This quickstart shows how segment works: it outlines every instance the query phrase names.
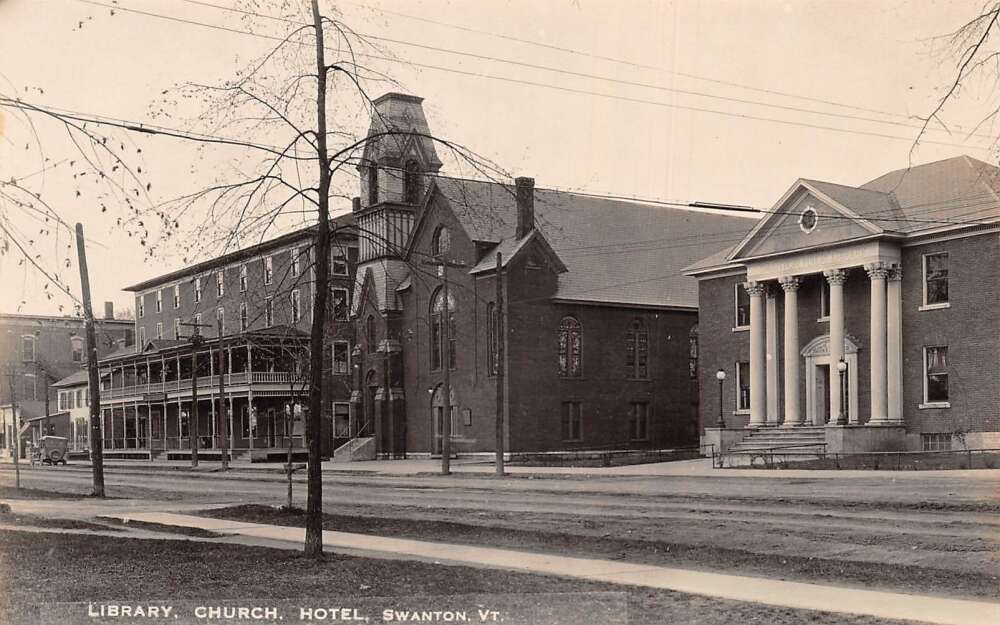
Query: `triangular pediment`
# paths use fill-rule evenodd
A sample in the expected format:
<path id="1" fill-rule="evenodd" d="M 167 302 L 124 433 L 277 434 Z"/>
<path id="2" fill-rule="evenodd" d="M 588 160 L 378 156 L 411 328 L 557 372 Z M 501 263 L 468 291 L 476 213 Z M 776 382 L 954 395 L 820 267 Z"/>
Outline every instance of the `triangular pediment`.
<path id="1" fill-rule="evenodd" d="M 838 201 L 819 186 L 799 180 L 775 206 L 770 215 L 761 220 L 749 234 L 730 252 L 729 260 L 744 259 L 808 249 L 877 235 L 885 232 L 847 205 Z"/>

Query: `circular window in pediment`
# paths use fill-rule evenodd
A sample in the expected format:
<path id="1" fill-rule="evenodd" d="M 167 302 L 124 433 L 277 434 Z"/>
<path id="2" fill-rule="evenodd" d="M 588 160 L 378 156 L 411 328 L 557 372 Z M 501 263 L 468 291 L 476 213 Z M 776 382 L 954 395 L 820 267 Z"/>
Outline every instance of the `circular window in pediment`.
<path id="1" fill-rule="evenodd" d="M 804 209 L 799 218 L 798 222 L 801 230 L 807 234 L 812 232 L 816 227 L 818 219 L 818 212 L 811 206 L 809 206 Z"/>

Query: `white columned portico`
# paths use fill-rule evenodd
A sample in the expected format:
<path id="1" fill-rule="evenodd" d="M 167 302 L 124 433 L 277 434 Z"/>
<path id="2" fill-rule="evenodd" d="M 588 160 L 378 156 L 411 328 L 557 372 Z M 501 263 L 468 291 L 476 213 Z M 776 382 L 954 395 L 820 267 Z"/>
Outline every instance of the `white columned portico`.
<path id="1" fill-rule="evenodd" d="M 778 364 L 777 302 L 775 289 L 768 285 L 765 291 L 765 305 L 766 311 L 765 315 L 766 379 L 766 426 L 779 426 Z"/>
<path id="2" fill-rule="evenodd" d="M 830 416 L 829 425 L 844 425 L 846 421 L 844 408 L 842 404 L 842 391 L 839 382 L 841 378 L 837 370 L 837 365 L 844 355 L 844 320 L 843 287 L 847 276 L 846 271 L 839 269 L 823 272 L 830 286 L 829 319 L 830 337 L 829 344 L 830 366 L 830 379 L 838 381 L 836 389 L 830 393 Z"/>
<path id="3" fill-rule="evenodd" d="M 887 277 L 887 392 L 886 423 L 899 425 L 903 422 L 902 377 L 902 292 L 901 285 L 902 273 L 900 265 L 893 265 L 890 270 Z"/>
<path id="4" fill-rule="evenodd" d="M 784 291 L 784 426 L 791 427 L 803 424 L 803 418 L 800 410 L 799 371 L 798 301 L 797 295 L 800 284 L 799 278 L 792 276 L 787 276 L 780 279 L 781 286 Z"/>
<path id="5" fill-rule="evenodd" d="M 749 427 L 762 427 L 766 424 L 765 405 L 766 373 L 765 368 L 766 348 L 765 344 L 764 309 L 763 298 L 766 288 L 763 283 L 751 281 L 744 284 L 750 298 L 750 414 Z"/>
<path id="6" fill-rule="evenodd" d="M 886 278 L 889 270 L 884 263 L 874 263 L 865 267 L 870 279 L 870 419 L 869 423 L 884 423 L 888 420 L 887 413 L 887 355 Z"/>

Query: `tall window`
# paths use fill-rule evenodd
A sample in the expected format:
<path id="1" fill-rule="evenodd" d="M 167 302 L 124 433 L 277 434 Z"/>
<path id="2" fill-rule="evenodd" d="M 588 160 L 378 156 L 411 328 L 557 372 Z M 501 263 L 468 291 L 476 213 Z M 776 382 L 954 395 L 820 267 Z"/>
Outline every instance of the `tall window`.
<path id="1" fill-rule="evenodd" d="M 372 352 L 376 351 L 376 324 L 374 315 L 369 315 L 366 320 L 365 327 L 365 334 L 368 351 Z"/>
<path id="2" fill-rule="evenodd" d="M 270 297 L 265 299 L 264 314 L 264 323 L 265 327 L 271 327 L 273 324 L 273 301 Z"/>
<path id="3" fill-rule="evenodd" d="M 947 403 L 949 399 L 948 378 L 948 365 L 947 361 L 948 351 L 947 346 L 924 347 L 925 371 L 924 396 L 924 403 L 928 404 L 939 403 Z"/>
<path id="4" fill-rule="evenodd" d="M 349 268 L 343 247 L 339 245 L 334 245 L 331 250 L 331 271 L 333 276 L 349 276 Z"/>
<path id="5" fill-rule="evenodd" d="M 750 364 L 746 361 L 738 362 L 736 367 L 737 377 L 736 384 L 737 394 L 736 409 L 742 411 L 750 410 Z"/>
<path id="6" fill-rule="evenodd" d="M 137 351 L 141 352 L 145 348 L 146 340 L 146 329 L 144 326 L 139 328 L 138 335 L 139 338 L 137 346 Z"/>
<path id="7" fill-rule="evenodd" d="M 173 288 L 173 305 L 174 309 L 180 308 L 180 291 L 179 284 L 175 284 Z"/>
<path id="8" fill-rule="evenodd" d="M 696 379 L 697 375 L 699 351 L 698 338 L 698 326 L 695 324 L 689 332 L 689 379 Z"/>
<path id="9" fill-rule="evenodd" d="M 21 343 L 21 358 L 22 362 L 34 362 L 35 360 L 36 337 L 29 335 L 23 335 Z"/>
<path id="10" fill-rule="evenodd" d="M 290 272 L 293 277 L 297 277 L 300 272 L 300 258 L 301 248 L 293 250 L 289 251 L 290 257 Z"/>
<path id="11" fill-rule="evenodd" d="M 499 346 L 500 336 L 498 311 L 494 302 L 489 302 L 486 307 L 487 323 L 487 341 L 488 373 L 492 376 L 498 375 L 499 365 Z"/>
<path id="12" fill-rule="evenodd" d="M 750 323 L 750 298 L 748 293 L 741 283 L 734 284 L 735 290 L 735 327 L 740 328 L 745 327 L 749 327 Z"/>
<path id="13" fill-rule="evenodd" d="M 830 286 L 829 282 L 825 277 L 821 277 L 820 284 L 821 284 L 820 311 L 819 319 L 823 320 L 828 319 L 830 312 Z"/>
<path id="14" fill-rule="evenodd" d="M 265 257 L 263 260 L 264 285 L 268 285 L 272 284 L 273 278 L 273 261 L 272 257 Z"/>
<path id="15" fill-rule="evenodd" d="M 137 299 L 136 303 L 136 307 L 137 317 L 141 319 L 144 317 L 144 298 L 141 294 Z"/>
<path id="16" fill-rule="evenodd" d="M 404 167 L 404 194 L 404 202 L 414 204 L 419 201 L 420 191 L 419 164 L 413 159 L 407 161 Z"/>
<path id="17" fill-rule="evenodd" d="M 349 342 L 345 341 L 334 341 L 332 346 L 333 352 L 333 374 L 338 375 L 344 375 L 349 373 L 349 361 L 350 355 Z"/>
<path id="18" fill-rule="evenodd" d="M 193 332 L 193 334 L 201 334 L 201 328 L 200 328 L 202 317 L 200 313 L 196 313 L 194 317 L 194 321 L 195 325 Z"/>
<path id="19" fill-rule="evenodd" d="M 455 319 L 456 303 L 453 295 L 449 294 L 446 311 L 445 299 L 443 289 L 439 289 L 432 300 L 431 313 L 431 363 L 433 371 L 441 369 L 446 358 L 449 368 L 456 368 L 456 328 Z M 447 345 L 444 344 L 445 326 L 447 321 L 448 338 Z"/>
<path id="20" fill-rule="evenodd" d="M 297 288 L 291 292 L 292 324 L 297 323 L 301 318 L 300 292 Z"/>
<path id="21" fill-rule="evenodd" d="M 582 326 L 576 318 L 568 316 L 563 318 L 559 326 L 558 349 L 559 375 L 565 377 L 582 377 Z"/>
<path id="22" fill-rule="evenodd" d="M 637 441 L 644 441 L 649 439 L 649 423 L 648 404 L 644 402 L 631 402 L 630 407 L 629 432 L 630 440 Z"/>
<path id="23" fill-rule="evenodd" d="M 221 270 L 216 272 L 216 283 L 217 297 L 223 297 L 225 293 L 224 272 L 225 271 Z"/>
<path id="24" fill-rule="evenodd" d="M 374 205 L 378 203 L 379 199 L 379 190 L 378 169 L 377 164 L 373 164 L 368 169 L 368 185 L 369 205 Z"/>
<path id="25" fill-rule="evenodd" d="M 333 297 L 332 318 L 337 321 L 347 321 L 349 317 L 349 301 L 347 289 L 335 288 L 333 291 Z"/>
<path id="26" fill-rule="evenodd" d="M 240 292 L 246 292 L 247 290 L 248 282 L 247 265 L 241 265 L 240 269 L 239 288 Z"/>
<path id="27" fill-rule="evenodd" d="M 626 339 L 626 370 L 629 378 L 644 379 L 648 377 L 648 333 L 642 320 L 637 318 L 630 324 Z"/>
<path id="28" fill-rule="evenodd" d="M 157 289 L 156 296 L 156 300 L 155 309 L 156 313 L 162 312 L 162 291 Z"/>
<path id="29" fill-rule="evenodd" d="M 195 279 L 195 288 L 194 299 L 196 303 L 201 302 L 202 296 L 202 281 L 200 277 Z"/>
<path id="30" fill-rule="evenodd" d="M 450 251 L 450 247 L 451 241 L 450 232 L 445 226 L 439 226 L 435 232 L 432 241 L 432 255 L 436 257 L 440 257 L 446 254 Z"/>
<path id="31" fill-rule="evenodd" d="M 240 330 L 245 332 L 248 328 L 248 321 L 247 306 L 245 302 L 240 304 L 240 310 L 239 308 L 240 318 Z"/>
<path id="32" fill-rule="evenodd" d="M 561 427 L 562 440 L 567 441 L 579 441 L 583 439 L 582 432 L 582 403 L 577 401 L 562 403 Z"/>
<path id="33" fill-rule="evenodd" d="M 924 305 L 941 305 L 949 303 L 949 282 L 948 253 L 927 254 L 923 257 L 924 265 Z"/>
<path id="34" fill-rule="evenodd" d="M 174 339 L 178 341 L 181 337 L 181 328 L 180 324 L 181 322 L 180 318 L 174 318 Z"/>
<path id="35" fill-rule="evenodd" d="M 156 338 L 158 339 L 162 339 L 163 337 L 163 326 L 162 322 L 157 322 L 156 327 Z"/>
<path id="36" fill-rule="evenodd" d="M 217 326 L 217 330 L 221 336 L 225 334 L 225 311 L 223 307 L 218 307 L 216 313 Z"/>

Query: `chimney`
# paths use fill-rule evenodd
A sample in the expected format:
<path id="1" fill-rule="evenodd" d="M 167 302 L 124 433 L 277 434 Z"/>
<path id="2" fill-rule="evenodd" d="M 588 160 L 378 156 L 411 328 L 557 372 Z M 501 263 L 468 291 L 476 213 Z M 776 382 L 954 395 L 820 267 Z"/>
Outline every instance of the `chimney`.
<path id="1" fill-rule="evenodd" d="M 519 177 L 515 179 L 517 212 L 516 238 L 519 239 L 530 233 L 534 228 L 534 179 L 527 177 Z"/>
<path id="2" fill-rule="evenodd" d="M 107 300 L 104 304 L 104 320 L 114 320 L 114 307 L 113 302 Z"/>

